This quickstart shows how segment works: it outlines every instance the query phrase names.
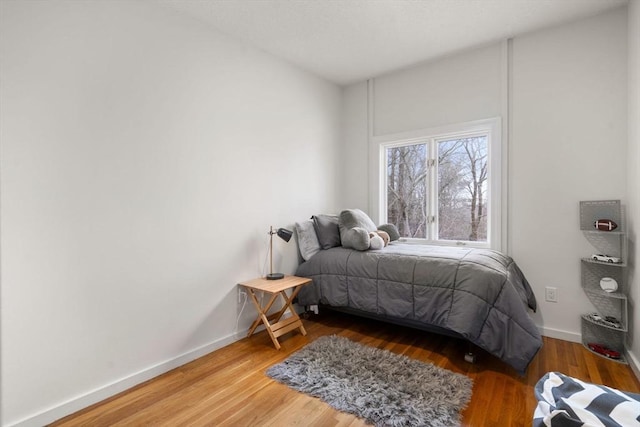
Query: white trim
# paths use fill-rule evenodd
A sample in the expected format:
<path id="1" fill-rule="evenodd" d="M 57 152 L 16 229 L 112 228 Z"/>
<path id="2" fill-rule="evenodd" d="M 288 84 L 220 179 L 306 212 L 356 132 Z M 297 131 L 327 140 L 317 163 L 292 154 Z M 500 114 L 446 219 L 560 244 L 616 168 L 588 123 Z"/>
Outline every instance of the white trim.
<path id="1" fill-rule="evenodd" d="M 378 160 L 376 157 L 377 152 L 370 149 L 374 132 L 374 125 L 375 105 L 374 98 L 375 80 L 370 78 L 367 82 L 367 137 L 368 155 L 369 159 L 367 172 L 368 176 L 369 212 L 373 220 L 376 224 L 380 224 L 379 207 L 378 199 L 373 196 L 376 192 L 374 187 L 377 179 L 379 179 L 377 172 L 373 165 L 378 164 Z"/>
<path id="2" fill-rule="evenodd" d="M 375 183 L 373 192 L 376 194 L 375 200 L 377 200 L 376 207 L 377 223 L 388 223 L 387 212 L 388 208 L 387 203 L 387 198 L 384 194 L 384 189 L 386 188 L 387 182 L 385 174 L 379 173 L 379 169 L 380 165 L 387 165 L 388 161 L 386 148 L 391 147 L 380 145 L 377 151 L 378 155 L 378 159 L 376 163 L 378 166 L 376 169 L 376 176 L 374 180 Z"/>
<path id="3" fill-rule="evenodd" d="M 582 337 L 580 333 L 578 333 L 562 330 L 552 328 L 548 328 L 538 325 L 537 327 L 542 335 L 548 337 L 561 340 L 578 343 L 582 344 Z"/>
<path id="4" fill-rule="evenodd" d="M 386 222 L 385 189 L 385 175 L 382 171 L 386 164 L 386 149 L 390 147 L 434 141 L 455 137 L 470 136 L 485 133 L 489 134 L 488 148 L 489 154 L 489 174 L 488 238 L 489 244 L 472 244 L 465 242 L 468 246 L 487 247 L 502 251 L 504 222 L 502 221 L 504 201 L 502 188 L 505 176 L 502 171 L 503 161 L 502 121 L 500 117 L 486 119 L 398 133 L 370 137 L 369 153 L 370 163 L 370 203 L 375 222 L 379 223 Z M 442 240 L 436 244 L 446 244 Z"/>
<path id="5" fill-rule="evenodd" d="M 400 145 L 416 141 L 424 140 L 426 137 L 431 138 L 446 138 L 452 135 L 458 135 L 462 132 L 467 132 L 472 133 L 486 130 L 489 127 L 493 128 L 498 120 L 499 123 L 500 118 L 496 117 L 466 122 L 416 130 L 376 136 L 372 136 L 372 143 L 376 145 L 387 143 L 398 142 Z"/>
<path id="6" fill-rule="evenodd" d="M 626 352 L 626 358 L 633 372 L 638 380 L 640 381 L 640 360 L 629 350 L 631 349 L 626 349 L 625 354 Z"/>
<path id="7" fill-rule="evenodd" d="M 6 427 L 39 427 L 53 422 L 115 395 L 199 358 L 239 340 L 246 337 L 248 329 L 234 333 L 187 352 L 181 355 L 152 366 L 86 393 L 21 420 L 6 425 Z M 265 328 L 261 326 L 258 330 Z"/>
<path id="8" fill-rule="evenodd" d="M 491 124 L 491 132 L 489 145 L 490 165 L 489 173 L 490 197 L 490 202 L 488 208 L 488 217 L 489 225 L 488 234 L 490 237 L 490 247 L 499 251 L 503 251 L 502 242 L 502 215 L 503 195 L 502 188 L 504 175 L 502 170 L 503 164 L 502 150 L 503 146 L 502 135 L 502 120 L 496 117 Z"/>
<path id="9" fill-rule="evenodd" d="M 513 92 L 512 88 L 513 48 L 513 39 L 507 39 L 501 43 L 501 100 L 502 122 L 502 166 L 501 170 L 502 174 L 502 189 L 501 234 L 502 238 L 501 247 L 503 253 L 510 254 L 511 245 L 509 229 L 510 212 L 509 199 L 509 144 L 511 140 L 512 132 L 512 116 L 511 111 L 513 103 L 512 96 Z"/>

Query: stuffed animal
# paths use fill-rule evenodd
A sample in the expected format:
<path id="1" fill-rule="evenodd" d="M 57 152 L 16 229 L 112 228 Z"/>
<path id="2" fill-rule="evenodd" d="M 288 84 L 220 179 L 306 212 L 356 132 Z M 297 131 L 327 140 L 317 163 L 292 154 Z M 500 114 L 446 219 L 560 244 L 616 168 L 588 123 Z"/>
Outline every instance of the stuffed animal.
<path id="1" fill-rule="evenodd" d="M 379 228 L 376 233 L 383 239 L 384 244 L 385 248 L 389 243 L 391 239 L 390 238 L 389 234 L 385 231 L 384 231 Z"/>
<path id="2" fill-rule="evenodd" d="M 370 249 L 377 250 L 387 246 L 390 241 L 398 240 L 399 236 L 397 229 L 394 225 L 388 224 L 378 227 L 373 222 L 364 212 L 358 209 L 351 209 L 342 211 L 339 217 L 339 225 L 342 247 L 365 251 Z"/>
<path id="3" fill-rule="evenodd" d="M 382 230 L 378 230 L 369 233 L 370 242 L 369 249 L 374 250 L 381 249 L 389 244 L 390 239 L 389 234 Z"/>
<path id="4" fill-rule="evenodd" d="M 382 249 L 385 246 L 383 238 L 375 232 L 370 232 L 369 235 L 370 241 L 369 245 L 369 249 L 376 250 Z"/>

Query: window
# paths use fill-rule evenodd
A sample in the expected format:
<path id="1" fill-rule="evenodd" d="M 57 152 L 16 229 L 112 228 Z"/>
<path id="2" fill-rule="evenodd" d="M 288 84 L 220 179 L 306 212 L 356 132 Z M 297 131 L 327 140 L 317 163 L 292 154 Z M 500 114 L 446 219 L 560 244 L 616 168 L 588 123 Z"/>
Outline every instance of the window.
<path id="1" fill-rule="evenodd" d="M 410 135 L 396 135 L 375 138 L 380 148 L 380 214 L 382 221 L 395 224 L 403 238 L 420 242 L 500 248 L 500 176 L 500 129 L 499 118 L 453 126 L 444 129 L 415 132 Z"/>

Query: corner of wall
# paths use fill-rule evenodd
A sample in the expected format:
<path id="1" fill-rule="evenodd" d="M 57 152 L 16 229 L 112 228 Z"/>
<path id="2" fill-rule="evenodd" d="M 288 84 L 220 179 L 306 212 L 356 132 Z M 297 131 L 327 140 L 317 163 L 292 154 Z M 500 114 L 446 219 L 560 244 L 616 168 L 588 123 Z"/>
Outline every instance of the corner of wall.
<path id="1" fill-rule="evenodd" d="M 638 248 L 638 236 L 640 232 L 640 175 L 637 170 L 640 163 L 640 0 L 630 0 L 627 7 L 628 55 L 628 161 L 627 191 L 630 247 L 629 290 L 630 306 L 634 308 L 630 313 L 630 330 L 628 354 L 631 366 L 637 378 L 640 379 L 640 252 Z"/>

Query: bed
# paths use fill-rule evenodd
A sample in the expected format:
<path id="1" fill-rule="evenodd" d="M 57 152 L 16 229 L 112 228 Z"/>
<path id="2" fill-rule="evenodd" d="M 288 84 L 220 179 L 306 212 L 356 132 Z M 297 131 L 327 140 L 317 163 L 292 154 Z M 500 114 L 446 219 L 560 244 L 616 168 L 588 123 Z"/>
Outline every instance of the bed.
<path id="1" fill-rule="evenodd" d="M 455 247 L 416 245 L 396 241 L 379 250 L 362 251 L 336 246 L 318 251 L 299 265 L 296 275 L 311 278 L 313 283 L 299 291 L 297 303 L 306 306 L 321 304 L 361 314 L 461 337 L 494 355 L 523 373 L 543 343 L 540 334 L 527 311 L 536 309 L 535 297 L 526 279 L 514 261 L 509 257 L 493 250 Z"/>

